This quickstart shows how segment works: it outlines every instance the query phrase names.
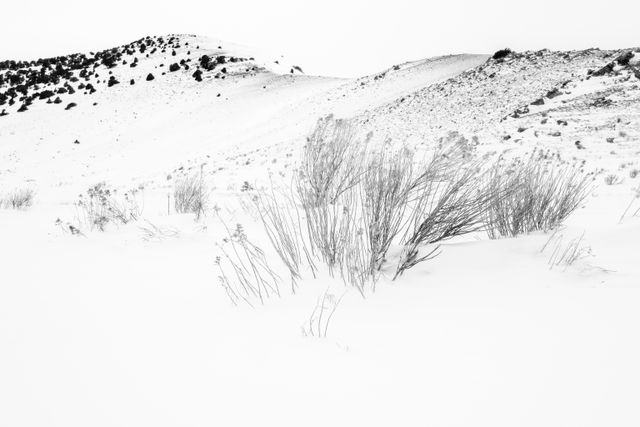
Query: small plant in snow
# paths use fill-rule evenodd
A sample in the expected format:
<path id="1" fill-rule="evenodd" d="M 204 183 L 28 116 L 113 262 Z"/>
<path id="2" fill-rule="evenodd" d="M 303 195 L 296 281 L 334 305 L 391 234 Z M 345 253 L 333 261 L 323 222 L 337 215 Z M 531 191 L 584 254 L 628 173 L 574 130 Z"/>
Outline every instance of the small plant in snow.
<path id="1" fill-rule="evenodd" d="M 621 183 L 622 181 L 620 177 L 618 175 L 614 174 L 610 174 L 606 176 L 605 175 L 604 181 L 606 185 L 616 185 Z"/>
<path id="2" fill-rule="evenodd" d="M 0 199 L 0 207 L 8 208 L 13 209 L 25 209 L 31 206 L 33 203 L 34 194 L 35 194 L 34 190 L 29 188 L 22 188 L 14 191 L 2 199 Z"/>
<path id="3" fill-rule="evenodd" d="M 566 244 L 564 244 L 563 234 L 553 233 L 545 245 L 542 250 L 544 251 L 547 247 L 552 248 L 552 251 L 548 263 L 550 270 L 557 267 L 563 267 L 563 271 L 572 266 L 579 260 L 591 256 L 591 248 L 584 245 L 584 233 L 579 237 L 572 239 Z"/>
<path id="4" fill-rule="evenodd" d="M 252 301 L 257 299 L 262 303 L 271 296 L 275 295 L 280 296 L 279 284 L 280 278 L 271 268 L 263 251 L 249 240 L 241 224 L 237 224 L 233 231 L 220 219 L 227 232 L 228 237 L 223 239 L 222 243 L 217 245 L 222 255 L 215 257 L 215 263 L 220 273 L 219 280 L 233 303 L 237 305 L 240 301 L 245 301 L 248 305 L 253 306 Z M 233 273 L 226 274 L 229 268 Z"/>
<path id="5" fill-rule="evenodd" d="M 344 295 L 337 297 L 326 290 L 322 295 L 318 297 L 316 304 L 307 322 L 302 327 L 302 332 L 304 336 L 310 336 L 320 338 L 326 338 L 332 318 Z"/>
<path id="6" fill-rule="evenodd" d="M 637 204 L 640 199 L 640 186 L 633 190 L 633 195 L 631 200 L 627 207 L 620 218 L 619 223 L 621 223 L 625 217 L 625 216 L 629 215 L 633 217 L 640 216 L 640 208 Z"/>
<path id="7" fill-rule="evenodd" d="M 488 193 L 497 196 L 490 199 L 490 205 L 485 218 L 488 236 L 492 239 L 503 237 L 513 237 L 525 233 L 551 230 L 559 225 L 583 203 L 591 188 L 592 178 L 576 166 L 564 166 L 556 160 L 550 160 L 541 156 L 541 152 L 536 151 L 525 161 L 517 160 L 506 165 L 502 159 L 493 167 L 488 182 Z"/>
<path id="8" fill-rule="evenodd" d="M 139 203 L 138 198 L 139 189 L 135 189 L 124 193 L 121 197 L 116 190 L 108 188 L 105 183 L 99 183 L 89 189 L 86 194 L 80 195 L 76 205 L 78 220 L 81 224 L 86 224 L 91 230 L 97 229 L 103 232 L 108 224 L 124 225 L 137 220 L 142 216 L 142 208 Z"/>
<path id="9" fill-rule="evenodd" d="M 197 220 L 203 215 L 208 203 L 208 191 L 203 181 L 202 171 L 199 175 L 193 175 L 181 178 L 176 180 L 174 188 L 174 207 L 176 212 L 181 213 L 195 213 Z"/>

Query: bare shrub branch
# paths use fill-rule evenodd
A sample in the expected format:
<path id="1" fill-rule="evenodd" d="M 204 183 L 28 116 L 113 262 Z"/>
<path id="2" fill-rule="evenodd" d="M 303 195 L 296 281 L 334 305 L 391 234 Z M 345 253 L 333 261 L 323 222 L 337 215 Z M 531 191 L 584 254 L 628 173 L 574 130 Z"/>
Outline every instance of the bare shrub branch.
<path id="1" fill-rule="evenodd" d="M 272 183 L 270 195 L 262 191 L 256 191 L 252 198 L 265 230 L 274 249 L 282 261 L 287 267 L 290 273 L 293 292 L 297 286 L 297 282 L 301 277 L 301 266 L 305 263 L 309 266 L 314 276 L 317 269 L 312 254 L 312 250 L 304 220 L 298 207 L 292 195 L 281 191 L 277 195 Z"/>
<path id="2" fill-rule="evenodd" d="M 238 223 L 232 232 L 220 217 L 220 219 L 228 234 L 228 238 L 223 239 L 223 244 L 216 244 L 223 255 L 216 258 L 216 264 L 221 274 L 219 279 L 233 303 L 237 304 L 241 299 L 253 307 L 251 301 L 256 298 L 263 304 L 265 299 L 273 295 L 280 296 L 279 284 L 280 278 L 269 265 L 263 250 L 251 242 L 247 237 L 242 226 Z M 225 260 L 235 276 L 235 281 L 230 280 L 223 266 Z"/>

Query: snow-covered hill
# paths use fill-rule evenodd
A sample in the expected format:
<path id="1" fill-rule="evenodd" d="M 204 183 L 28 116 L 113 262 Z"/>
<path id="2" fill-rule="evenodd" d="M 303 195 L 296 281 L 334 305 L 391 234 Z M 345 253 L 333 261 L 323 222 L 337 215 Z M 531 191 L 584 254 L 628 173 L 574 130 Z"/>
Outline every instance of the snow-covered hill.
<path id="1" fill-rule="evenodd" d="M 640 236 L 640 74 L 638 49 L 528 52 L 497 55 L 452 55 L 399 64 L 371 76 L 349 79 L 304 75 L 304 65 L 226 42 L 194 36 L 148 37 L 111 50 L 29 62 L 0 61 L 0 198 L 18 188 L 34 189 L 34 204 L 27 210 L 0 209 L 0 426 L 164 426 L 245 425 L 634 426 L 640 422 L 637 411 L 640 347 L 635 340 L 640 322 L 640 268 L 638 248 Z M 292 294 L 288 279 L 281 280 L 281 295 L 253 308 L 232 305 L 221 283 L 215 259 L 230 236 L 225 227 L 242 231 L 260 246 L 274 266 L 279 263 L 250 200 L 251 189 L 291 182 L 303 147 L 318 118 L 331 114 L 354 119 L 378 147 L 389 139 L 426 152 L 443 140 L 463 141 L 475 153 L 521 157 L 539 147 L 594 173 L 595 185 L 581 208 L 557 231 L 489 241 L 483 233 L 444 243 L 440 255 L 411 269 L 395 282 L 385 269 L 375 291 L 362 295 L 323 272 L 306 271 Z M 136 220 L 101 231 L 82 226 L 82 202 L 101 195 L 91 187 L 135 198 L 140 210 Z M 195 175 L 208 189 L 210 204 L 202 218 L 176 213 L 171 197 L 177 179 Z M 326 338 L 312 337 L 318 300 L 337 307 Z M 577 241 L 581 256 L 572 266 L 553 265 L 555 255 Z"/>

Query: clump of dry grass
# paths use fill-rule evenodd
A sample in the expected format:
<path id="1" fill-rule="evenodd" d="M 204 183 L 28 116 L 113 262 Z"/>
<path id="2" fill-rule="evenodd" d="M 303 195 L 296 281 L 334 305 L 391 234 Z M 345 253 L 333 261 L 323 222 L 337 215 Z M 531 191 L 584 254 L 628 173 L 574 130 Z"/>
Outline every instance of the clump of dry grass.
<path id="1" fill-rule="evenodd" d="M 203 179 L 202 172 L 198 175 L 195 174 L 177 179 L 174 186 L 174 208 L 177 213 L 191 213 L 195 214 L 197 219 L 204 215 L 208 202 L 208 191 Z"/>
<path id="2" fill-rule="evenodd" d="M 618 175 L 614 174 L 609 174 L 605 176 L 604 181 L 606 185 L 616 185 L 622 183 L 622 180 Z"/>
<path id="3" fill-rule="evenodd" d="M 516 160 L 508 164 L 501 158 L 491 170 L 488 185 L 488 193 L 500 196 L 490 199 L 485 220 L 489 237 L 493 239 L 506 236 L 511 237 L 530 232 L 551 230 L 559 225 L 584 202 L 591 189 L 592 177 L 575 166 L 563 164 L 556 160 L 547 158 L 537 151 L 524 160 Z"/>
<path id="4" fill-rule="evenodd" d="M 549 237 L 547 242 L 542 249 L 542 253 L 548 246 L 552 251 L 548 263 L 550 271 L 551 270 L 558 267 L 562 267 L 563 271 L 572 266 L 578 261 L 592 255 L 590 246 L 585 246 L 584 241 L 584 232 L 578 237 L 571 239 L 568 243 L 564 244 L 564 236 L 555 232 Z"/>
<path id="5" fill-rule="evenodd" d="M 32 206 L 35 193 L 34 189 L 28 188 L 19 188 L 10 193 L 4 198 L 0 199 L 0 207 L 11 209 L 26 209 Z"/>
<path id="6" fill-rule="evenodd" d="M 117 190 L 108 188 L 105 183 L 99 183 L 89 189 L 86 194 L 79 196 L 79 200 L 76 203 L 77 218 L 79 223 L 88 226 L 91 230 L 97 229 L 103 232 L 108 224 L 119 224 L 123 225 L 136 220 L 140 219 L 143 209 L 138 198 L 138 190 L 136 189 L 126 192 L 120 197 Z"/>

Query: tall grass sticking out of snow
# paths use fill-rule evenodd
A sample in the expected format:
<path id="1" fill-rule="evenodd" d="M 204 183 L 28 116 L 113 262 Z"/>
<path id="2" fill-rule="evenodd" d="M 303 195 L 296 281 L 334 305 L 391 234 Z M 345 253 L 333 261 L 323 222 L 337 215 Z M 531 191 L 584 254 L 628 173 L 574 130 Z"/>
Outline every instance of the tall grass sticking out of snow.
<path id="1" fill-rule="evenodd" d="M 256 191 L 253 198 L 269 240 L 291 277 L 293 290 L 303 274 L 305 265 L 316 275 L 320 264 L 325 264 L 330 275 L 336 275 L 363 294 L 369 284 L 375 289 L 375 283 L 386 269 L 391 248 L 398 247 L 394 279 L 418 264 L 438 255 L 441 243 L 450 239 L 486 230 L 491 238 L 517 235 L 524 232 L 550 229 L 558 225 L 579 206 L 589 192 L 590 178 L 578 169 L 548 161 L 548 156 L 536 153 L 526 160 L 512 163 L 507 167 L 501 157 L 494 165 L 487 157 L 479 158 L 474 155 L 474 147 L 458 133 L 444 140 L 425 159 L 417 159 L 415 153 L 405 147 L 395 148 L 388 141 L 382 150 L 369 149 L 370 135 L 361 140 L 352 121 L 335 119 L 330 116 L 320 120 L 303 149 L 300 168 L 295 175 L 290 195 Z M 239 276 L 243 289 L 251 290 L 247 280 Z"/>
<path id="2" fill-rule="evenodd" d="M 138 200 L 138 190 L 133 190 L 126 192 L 120 197 L 117 190 L 111 189 L 104 183 L 99 183 L 88 189 L 86 194 L 80 196 L 76 204 L 77 218 L 82 227 L 87 226 L 92 230 L 97 229 L 103 232 L 108 224 L 124 225 L 137 220 L 141 217 L 143 209 Z"/>
<path id="3" fill-rule="evenodd" d="M 525 160 L 515 160 L 508 164 L 501 158 L 491 170 L 488 185 L 488 192 L 502 196 L 492 198 L 486 214 L 487 233 L 491 239 L 502 237 L 512 237 L 525 233 L 542 230 L 546 231 L 558 226 L 583 203 L 591 188 L 592 178 L 577 167 L 561 164 L 558 159 L 548 158 L 543 152 L 536 151 Z"/>
<path id="4" fill-rule="evenodd" d="M 216 264 L 220 273 L 219 280 L 234 304 L 236 304 L 242 300 L 253 307 L 252 301 L 257 299 L 261 302 L 273 295 L 280 296 L 279 283 L 280 279 L 270 266 L 263 251 L 249 240 L 242 226 L 238 223 L 232 232 L 223 221 L 228 237 L 224 239 L 223 244 L 217 244 L 224 256 L 216 258 Z M 222 257 L 232 269 L 232 273 L 228 274 L 224 267 Z"/>
<path id="5" fill-rule="evenodd" d="M 208 202 L 208 192 L 206 186 L 203 181 L 202 172 L 198 175 L 195 174 L 177 179 L 174 186 L 174 208 L 177 213 L 191 213 L 195 214 L 198 220 L 204 213 Z"/>
<path id="6" fill-rule="evenodd" d="M 35 194 L 34 190 L 29 188 L 21 188 L 15 190 L 0 200 L 0 208 L 21 209 L 25 209 L 31 206 L 33 203 L 34 194 Z"/>
<path id="7" fill-rule="evenodd" d="M 270 193 L 258 191 L 252 198 L 263 225 L 265 231 L 274 249 L 289 271 L 291 278 L 292 289 L 294 292 L 301 275 L 302 266 L 306 263 L 315 277 L 316 267 L 311 251 L 311 245 L 308 239 L 308 234 L 300 210 L 292 196 L 283 192 L 278 192 L 272 187 Z"/>

